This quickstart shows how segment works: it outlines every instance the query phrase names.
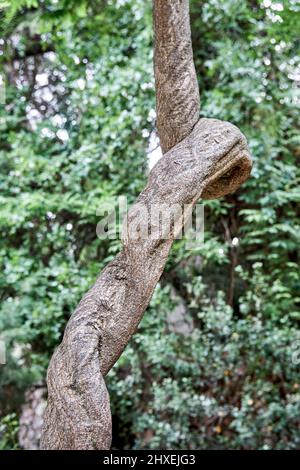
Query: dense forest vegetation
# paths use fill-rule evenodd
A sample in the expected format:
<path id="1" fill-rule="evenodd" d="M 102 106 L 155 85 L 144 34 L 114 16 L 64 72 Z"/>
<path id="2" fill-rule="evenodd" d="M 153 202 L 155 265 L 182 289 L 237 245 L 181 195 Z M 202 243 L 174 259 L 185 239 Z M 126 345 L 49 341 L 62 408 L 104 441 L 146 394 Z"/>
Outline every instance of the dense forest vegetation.
<path id="1" fill-rule="evenodd" d="M 205 202 L 205 241 L 188 250 L 183 239 L 175 243 L 165 271 L 137 333 L 107 378 L 113 413 L 113 447 L 123 449 L 300 449 L 300 401 L 300 283 L 299 270 L 300 208 L 300 145 L 299 122 L 300 84 L 300 3 L 296 0 L 191 0 L 191 16 L 194 54 L 201 96 L 201 115 L 230 121 L 238 125 L 248 139 L 254 162 L 251 178 L 234 194 L 218 200 Z M 155 96 L 152 60 L 152 17 L 150 0 L 14 0 L 1 2 L 0 77 L 0 231 L 1 294 L 0 339 L 6 344 L 7 360 L 0 368 L 0 449 L 19 448 L 18 436 L 19 418 L 26 390 L 44 385 L 49 358 L 61 339 L 65 325 L 76 304 L 120 246 L 119 239 L 99 239 L 96 234 L 100 207 L 120 195 L 126 195 L 131 203 L 146 183 L 149 166 L 149 139 L 155 133 Z"/>

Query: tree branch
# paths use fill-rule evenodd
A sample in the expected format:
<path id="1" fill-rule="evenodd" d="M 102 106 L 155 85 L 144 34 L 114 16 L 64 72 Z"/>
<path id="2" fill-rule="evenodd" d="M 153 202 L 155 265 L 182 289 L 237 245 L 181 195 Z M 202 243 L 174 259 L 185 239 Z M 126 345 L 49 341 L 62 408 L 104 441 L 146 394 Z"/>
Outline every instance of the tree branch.
<path id="1" fill-rule="evenodd" d="M 190 134 L 195 125 L 199 121 L 200 103 L 199 91 L 194 64 L 191 37 L 189 11 L 189 0 L 153 0 L 154 31 L 155 35 L 154 58 L 154 65 L 156 88 L 157 127 L 163 153 L 165 153 Z"/>

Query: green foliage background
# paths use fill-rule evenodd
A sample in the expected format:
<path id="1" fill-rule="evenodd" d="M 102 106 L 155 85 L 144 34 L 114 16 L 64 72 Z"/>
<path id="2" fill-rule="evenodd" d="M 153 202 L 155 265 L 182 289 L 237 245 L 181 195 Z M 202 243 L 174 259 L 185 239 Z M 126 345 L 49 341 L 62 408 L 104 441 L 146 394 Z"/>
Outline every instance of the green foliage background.
<path id="1" fill-rule="evenodd" d="M 112 403 L 115 448 L 208 449 L 299 449 L 300 402 L 299 363 L 300 338 L 299 221 L 300 181 L 299 88 L 300 78 L 299 1 L 222 0 L 191 0 L 191 9 L 194 52 L 201 93 L 202 115 L 228 120 L 238 125 L 247 136 L 254 160 L 253 176 L 236 194 L 205 204 L 205 243 L 188 252 L 181 240 L 175 244 L 163 276 L 137 333 L 107 379 Z M 125 193 L 132 202 L 146 182 L 148 136 L 155 127 L 153 112 L 155 105 L 152 64 L 151 2 L 142 0 L 14 0 L 1 3 L 0 67 L 7 99 L 0 106 L 0 231 L 1 294 L 0 331 L 7 348 L 7 364 L 0 366 L 0 423 L 1 448 L 16 448 L 17 421 L 25 390 L 29 385 L 43 382 L 51 353 L 60 340 L 66 323 L 75 306 L 102 268 L 119 250 L 119 241 L 96 238 L 97 208 L 112 197 Z M 166 318 L 179 302 L 185 304 L 187 317 L 195 326 L 190 336 L 172 332 Z M 46 75 L 49 84 L 41 85 L 42 79 Z M 238 237 L 238 245 L 231 244 Z"/>

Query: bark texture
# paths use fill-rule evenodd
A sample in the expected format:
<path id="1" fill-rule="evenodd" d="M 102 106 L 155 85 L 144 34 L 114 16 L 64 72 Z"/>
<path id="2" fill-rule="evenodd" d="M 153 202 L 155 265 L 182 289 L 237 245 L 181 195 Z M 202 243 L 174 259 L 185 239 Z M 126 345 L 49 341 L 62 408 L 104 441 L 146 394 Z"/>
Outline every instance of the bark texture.
<path id="1" fill-rule="evenodd" d="M 181 213 L 173 214 L 172 223 L 164 222 L 161 226 L 150 216 L 153 205 L 162 206 L 171 213 L 175 204 L 188 205 L 190 212 L 201 196 L 214 197 L 233 191 L 250 175 L 251 163 L 246 141 L 242 133 L 232 124 L 214 119 L 199 119 L 199 95 L 192 55 L 188 6 L 188 0 L 154 0 L 155 49 L 155 71 L 157 91 L 157 126 L 165 155 L 151 171 L 147 185 L 129 211 L 122 235 L 123 248 L 114 261 L 108 264 L 92 287 L 81 301 L 69 321 L 62 342 L 52 357 L 47 376 L 48 390 L 48 403 L 41 442 L 42 449 L 109 449 L 111 441 L 111 419 L 109 399 L 104 378 L 119 357 L 136 330 L 164 268 L 174 237 L 185 221 Z M 150 236 L 145 238 L 136 228 L 145 224 L 145 213 L 140 207 L 147 208 L 147 226 Z"/>
<path id="2" fill-rule="evenodd" d="M 154 67 L 156 90 L 157 128 L 163 153 L 169 150 L 182 140 L 188 136 L 199 119 L 200 107 L 199 91 L 193 58 L 189 12 L 189 0 L 155 0 L 153 4 L 153 13 L 155 40 L 154 49 Z"/>
<path id="3" fill-rule="evenodd" d="M 43 422 L 43 417 L 46 406 L 46 401 L 45 399 L 46 391 L 45 387 L 36 385 L 26 390 L 25 397 L 25 402 L 22 407 L 20 416 L 18 437 L 21 448 L 27 450 L 38 450 L 39 446 Z"/>

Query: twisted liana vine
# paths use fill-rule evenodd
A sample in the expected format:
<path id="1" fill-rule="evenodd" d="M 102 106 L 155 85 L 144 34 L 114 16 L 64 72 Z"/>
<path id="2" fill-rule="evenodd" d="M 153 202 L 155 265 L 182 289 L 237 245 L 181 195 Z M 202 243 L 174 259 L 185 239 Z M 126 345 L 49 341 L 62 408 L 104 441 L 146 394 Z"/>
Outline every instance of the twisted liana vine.
<path id="1" fill-rule="evenodd" d="M 234 125 L 214 119 L 199 118 L 200 102 L 192 51 L 188 0 L 154 0 L 154 21 L 155 43 L 154 64 L 157 98 L 157 127 L 164 155 L 151 171 L 146 188 L 141 193 L 127 215 L 122 235 L 122 250 L 112 262 L 107 265 L 91 288 L 82 299 L 68 322 L 62 342 L 54 352 L 47 373 L 48 401 L 41 443 L 41 449 L 110 449 L 112 429 L 109 397 L 104 378 L 121 354 L 136 330 L 164 268 L 174 237 L 185 221 L 181 213 L 172 213 L 172 222 L 161 226 L 150 215 L 152 205 L 162 206 L 171 212 L 174 205 L 188 206 L 190 212 L 200 198 L 215 198 L 234 191 L 250 174 L 251 162 L 245 137 Z M 146 208 L 148 237 L 135 228 L 145 223 L 145 211 L 140 208 Z"/>

